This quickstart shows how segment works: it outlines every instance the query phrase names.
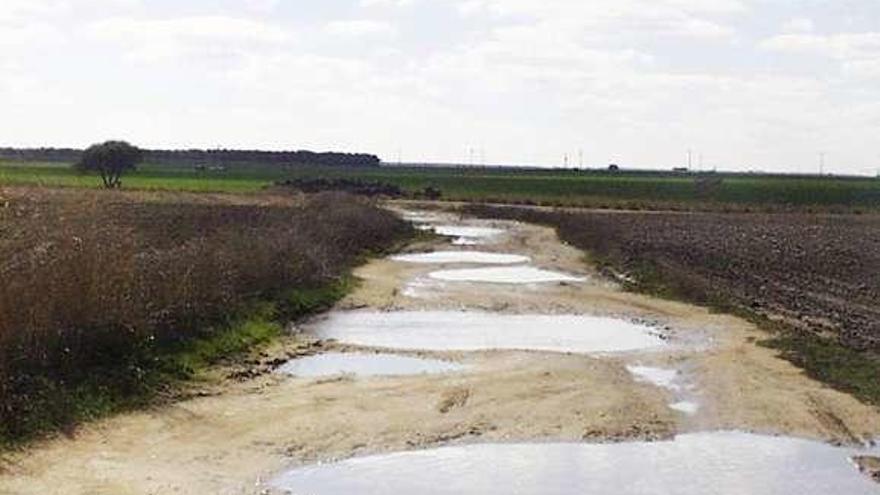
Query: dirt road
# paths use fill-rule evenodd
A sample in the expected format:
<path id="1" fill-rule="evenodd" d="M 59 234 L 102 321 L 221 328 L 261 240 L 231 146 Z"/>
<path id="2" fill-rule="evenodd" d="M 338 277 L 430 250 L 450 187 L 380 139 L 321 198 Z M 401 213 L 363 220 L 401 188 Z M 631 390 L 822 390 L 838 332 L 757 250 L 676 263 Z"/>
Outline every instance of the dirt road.
<path id="1" fill-rule="evenodd" d="M 733 429 L 851 443 L 880 436 L 880 412 L 805 377 L 799 370 L 753 342 L 764 336 L 748 322 L 684 304 L 626 293 L 594 272 L 581 252 L 560 243 L 551 229 L 505 222 L 488 222 L 506 232 L 497 243 L 478 247 L 482 250 L 530 256 L 534 265 L 586 277 L 586 282 L 506 286 L 467 282 L 422 286 L 417 283 L 439 267 L 377 259 L 356 271 L 363 282 L 337 309 L 412 310 L 478 310 L 509 314 L 591 314 L 648 322 L 660 329 L 670 344 L 659 351 L 590 355 L 524 351 L 431 352 L 413 351 L 404 354 L 442 358 L 467 365 L 466 372 L 389 378 L 290 378 L 271 373 L 244 380 L 222 379 L 205 386 L 205 395 L 159 409 L 124 415 L 83 427 L 73 438 L 52 439 L 5 460 L 0 478 L 0 494 L 240 494 L 265 492 L 263 482 L 281 470 L 297 464 L 452 443 L 484 441 L 657 439 L 692 431 Z M 318 343 L 303 333 L 286 338 L 263 355 L 263 361 L 298 353 L 357 349 L 349 345 Z M 659 387 L 633 374 L 636 366 L 677 370 L 677 389 Z M 450 248 L 447 240 L 437 239 L 410 246 L 411 252 Z M 464 220 L 466 224 L 486 226 L 487 222 Z"/>

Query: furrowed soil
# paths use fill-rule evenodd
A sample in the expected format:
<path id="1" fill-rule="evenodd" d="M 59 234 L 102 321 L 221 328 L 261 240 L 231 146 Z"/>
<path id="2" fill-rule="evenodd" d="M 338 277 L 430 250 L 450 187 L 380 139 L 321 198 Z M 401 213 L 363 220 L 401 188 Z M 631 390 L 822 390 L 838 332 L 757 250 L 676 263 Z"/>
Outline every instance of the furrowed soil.
<path id="1" fill-rule="evenodd" d="M 233 494 L 266 493 L 263 482 L 291 465 L 447 444 L 498 441 L 614 441 L 667 438 L 682 432 L 731 429 L 794 436 L 850 444 L 880 437 L 880 411 L 812 379 L 773 351 L 755 343 L 767 335 L 748 321 L 688 304 L 627 292 L 601 274 L 596 266 L 586 261 L 583 252 L 561 242 L 552 228 L 509 221 L 479 221 L 448 216 L 445 221 L 501 228 L 507 233 L 479 250 L 530 256 L 535 266 L 586 277 L 584 282 L 529 286 L 470 283 L 428 284 L 412 294 L 413 282 L 423 280 L 438 267 L 383 259 L 373 260 L 355 271 L 362 283 L 336 310 L 475 310 L 508 314 L 583 314 L 614 317 L 654 324 L 669 341 L 660 351 L 594 355 L 519 351 L 437 352 L 417 351 L 396 353 L 455 361 L 469 367 L 462 373 L 385 378 L 293 379 L 266 372 L 289 357 L 333 350 L 368 350 L 333 342 L 319 342 L 295 331 L 248 364 L 216 370 L 217 378 L 196 397 L 167 407 L 116 417 L 83 427 L 73 437 L 48 440 L 28 450 L 7 456 L 0 479 L 0 493 L 117 494 L 177 493 L 192 494 Z M 694 414 L 684 414 L 668 407 L 677 398 L 668 390 L 637 380 L 626 367 L 636 365 L 675 369 L 699 408 Z M 413 252 L 450 249 L 448 240 L 429 238 L 406 248 Z"/>
<path id="2" fill-rule="evenodd" d="M 696 302 L 747 316 L 772 332 L 774 338 L 766 343 L 785 352 L 786 357 L 819 379 L 874 404 L 880 404 L 880 226 L 879 215 L 840 215 L 793 213 L 778 214 L 652 213 L 569 209 L 565 210 L 472 206 L 468 210 L 485 216 L 535 222 L 555 227 L 565 241 L 590 252 L 602 262 L 603 268 L 633 289 Z"/>

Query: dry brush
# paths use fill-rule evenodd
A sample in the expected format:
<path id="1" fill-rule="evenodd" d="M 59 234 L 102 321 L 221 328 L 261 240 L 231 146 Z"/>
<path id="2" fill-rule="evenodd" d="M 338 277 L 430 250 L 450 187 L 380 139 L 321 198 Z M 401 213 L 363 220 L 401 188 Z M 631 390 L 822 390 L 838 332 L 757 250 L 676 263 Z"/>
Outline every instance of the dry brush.
<path id="1" fill-rule="evenodd" d="M 256 299 L 277 300 L 292 289 L 324 287 L 346 275 L 348 269 L 367 251 L 385 249 L 409 229 L 389 212 L 351 196 L 331 194 L 292 198 L 244 198 L 165 194 L 137 194 L 68 190 L 0 189 L 0 439 L 18 438 L 43 429 L 61 426 L 77 418 L 78 394 L 94 395 L 95 387 L 103 389 L 98 397 L 137 397 L 150 385 L 153 369 L 161 365 L 162 352 L 194 339 L 208 338 L 240 309 Z"/>

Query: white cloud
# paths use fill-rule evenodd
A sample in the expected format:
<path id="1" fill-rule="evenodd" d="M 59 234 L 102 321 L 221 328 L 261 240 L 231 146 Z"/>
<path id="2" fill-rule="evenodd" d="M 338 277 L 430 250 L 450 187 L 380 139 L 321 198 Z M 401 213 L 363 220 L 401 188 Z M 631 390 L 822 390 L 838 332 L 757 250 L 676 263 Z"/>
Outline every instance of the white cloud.
<path id="1" fill-rule="evenodd" d="M 270 12 L 276 8 L 280 4 L 280 0 L 241 0 L 244 4 L 247 9 L 259 12 Z"/>
<path id="2" fill-rule="evenodd" d="M 208 58 L 232 56 L 242 52 L 249 47 L 282 44 L 292 40 L 292 33 L 282 28 L 265 22 L 243 18 L 219 16 L 197 16 L 168 19 L 149 19 L 117 18 L 107 19 L 95 22 L 88 26 L 87 31 L 95 39 L 127 46 L 132 57 L 146 61 L 203 56 Z"/>
<path id="3" fill-rule="evenodd" d="M 140 5 L 140 0 L 4 0 L 0 9 L 0 22 L 25 21 L 46 21 L 53 19 L 68 17 L 75 14 L 86 12 L 105 12 L 109 10 L 129 9 Z"/>
<path id="4" fill-rule="evenodd" d="M 466 6 L 466 10 L 473 11 L 479 8 L 500 15 L 529 15 L 538 18 L 579 18 L 587 22 L 592 18 L 608 19 L 613 18 L 637 18 L 682 17 L 682 15 L 725 15 L 740 14 L 749 11 L 747 4 L 738 0 L 629 0 L 574 2 L 567 0 L 456 0 L 457 4 Z"/>
<path id="5" fill-rule="evenodd" d="M 706 39 L 711 38 L 731 38 L 735 33 L 734 29 L 721 23 L 712 17 L 735 15 L 745 11 L 745 5 L 736 0 L 618 0 L 614 2 L 582 2 L 574 3 L 564 0 L 457 0 L 456 4 L 460 13 L 465 16 L 484 14 L 501 17 L 531 18 L 533 25 L 539 25 L 544 32 L 551 33 L 559 29 L 587 31 L 592 38 L 616 39 L 634 35 L 642 37 L 659 36 L 686 37 Z"/>
<path id="6" fill-rule="evenodd" d="M 760 45 L 763 49 L 788 54 L 810 55 L 827 58 L 838 63 L 842 74 L 847 77 L 858 79 L 875 79 L 880 78 L 880 32 L 867 32 L 863 33 L 842 33 L 830 35 L 806 34 L 781 34 L 762 41 Z"/>
<path id="7" fill-rule="evenodd" d="M 813 32 L 815 28 L 814 23 L 811 19 L 799 17 L 801 18 L 792 18 L 785 22 L 782 27 L 782 32 L 786 34 L 803 33 L 809 33 Z"/>
<path id="8" fill-rule="evenodd" d="M 409 6 L 413 4 L 415 0 L 360 0 L 359 4 L 363 7 L 400 7 Z"/>
<path id="9" fill-rule="evenodd" d="M 217 16 L 199 16 L 194 17 L 154 20 L 146 20 L 126 18 L 118 18 L 99 21 L 93 24 L 90 29 L 96 36 L 109 39 L 180 38 L 211 40 L 223 40 L 247 42 L 282 42 L 289 39 L 289 35 L 285 30 L 264 22 L 240 18 Z"/>
<path id="10" fill-rule="evenodd" d="M 387 22 L 371 20 L 336 20 L 326 24 L 324 30 L 329 34 L 337 36 L 352 36 L 356 37 L 365 36 L 384 36 L 395 35 L 397 32 L 395 26 Z"/>
<path id="11" fill-rule="evenodd" d="M 10 48 L 17 47 L 31 48 L 59 42 L 64 38 L 63 33 L 57 28 L 51 24 L 40 22 L 33 22 L 14 25 L 4 25 L 0 24 L 0 47 Z"/>

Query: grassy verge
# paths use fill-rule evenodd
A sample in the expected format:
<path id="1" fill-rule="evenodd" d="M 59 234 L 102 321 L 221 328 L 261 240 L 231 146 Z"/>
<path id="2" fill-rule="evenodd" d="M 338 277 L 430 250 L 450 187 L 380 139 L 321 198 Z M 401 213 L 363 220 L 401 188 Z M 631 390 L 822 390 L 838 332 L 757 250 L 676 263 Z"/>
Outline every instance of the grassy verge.
<path id="1" fill-rule="evenodd" d="M 784 358 L 805 370 L 809 376 L 850 394 L 867 403 L 880 405 L 880 357 L 870 353 L 852 350 L 831 339 L 789 330 L 776 332 L 774 337 L 763 342 L 762 345 L 778 350 Z"/>
<path id="2" fill-rule="evenodd" d="M 162 376 L 164 382 L 168 382 L 170 378 L 190 379 L 196 377 L 206 368 L 223 360 L 232 359 L 271 341 L 282 333 L 286 323 L 328 310 L 337 302 L 348 293 L 352 286 L 350 278 L 346 277 L 318 287 L 287 290 L 272 300 L 262 300 L 253 302 L 230 318 L 228 323 L 217 329 L 206 332 L 211 336 L 188 341 L 168 349 L 158 349 L 155 356 L 162 364 L 156 369 Z"/>

